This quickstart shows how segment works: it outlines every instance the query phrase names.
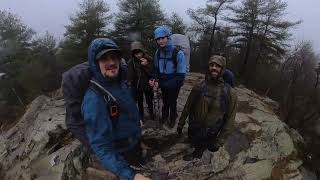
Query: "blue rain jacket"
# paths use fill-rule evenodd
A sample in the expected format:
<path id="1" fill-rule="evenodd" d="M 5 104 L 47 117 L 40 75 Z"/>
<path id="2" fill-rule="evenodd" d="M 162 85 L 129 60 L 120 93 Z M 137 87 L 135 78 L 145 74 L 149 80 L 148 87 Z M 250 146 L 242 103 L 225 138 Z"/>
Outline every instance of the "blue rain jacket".
<path id="1" fill-rule="evenodd" d="M 176 59 L 177 63 L 176 69 L 175 67 L 173 59 L 173 53 L 175 48 L 170 37 L 171 36 L 166 36 L 168 37 L 168 41 L 166 46 L 162 48 L 160 47 L 155 54 L 154 59 L 154 71 L 153 75 L 155 79 L 159 79 L 159 84 L 160 88 L 169 89 L 175 89 L 182 86 L 184 81 L 187 69 L 187 65 L 186 63 L 185 56 L 182 50 L 178 51 Z M 165 26 L 159 26 L 155 31 L 155 37 L 163 37 L 164 35 L 171 35 L 171 33 L 164 33 L 167 32 L 171 32 L 167 30 Z M 159 52 L 159 56 L 158 58 L 158 54 Z"/>
<path id="2" fill-rule="evenodd" d="M 82 113 L 86 127 L 86 131 L 90 144 L 90 146 L 98 158 L 105 169 L 109 170 L 121 178 L 130 180 L 134 178 L 135 172 L 123 158 L 120 153 L 130 150 L 139 143 L 141 136 L 141 130 L 139 120 L 139 113 L 134 100 L 131 95 L 127 85 L 124 80 L 126 78 L 111 81 L 104 78 L 101 73 L 99 66 L 96 60 L 96 55 L 102 50 L 108 48 L 119 48 L 112 40 L 104 38 L 100 38 L 94 40 L 89 47 L 88 52 L 88 58 L 91 72 L 92 72 L 94 80 L 110 92 L 116 99 L 119 105 L 120 113 L 115 126 L 113 126 L 108 109 L 108 107 L 102 95 L 91 88 L 88 89 L 84 97 L 82 108 Z M 117 143 L 124 140 L 129 143 L 126 147 L 117 147 Z"/>

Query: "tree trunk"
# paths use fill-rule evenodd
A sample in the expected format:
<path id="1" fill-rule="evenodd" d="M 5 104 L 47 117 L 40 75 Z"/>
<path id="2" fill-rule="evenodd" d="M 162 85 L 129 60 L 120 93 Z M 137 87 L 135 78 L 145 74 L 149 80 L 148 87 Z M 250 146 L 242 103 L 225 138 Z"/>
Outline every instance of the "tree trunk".
<path id="1" fill-rule="evenodd" d="M 210 41 L 208 49 L 208 57 L 207 55 L 208 59 L 208 61 L 210 57 L 213 52 L 212 51 L 214 42 L 214 38 L 216 27 L 217 20 L 215 20 L 215 23 L 214 23 L 210 39 Z"/>
<path id="2" fill-rule="evenodd" d="M 253 38 L 253 32 L 254 24 L 251 28 L 250 32 L 249 33 L 248 41 L 247 42 L 247 46 L 244 59 L 241 71 L 241 73 L 239 74 L 243 75 L 246 71 L 247 66 L 250 53 L 251 49 L 251 46 Z"/>
<path id="3" fill-rule="evenodd" d="M 319 83 L 319 74 L 317 72 L 317 77 L 315 85 L 315 88 L 316 90 Z"/>
<path id="4" fill-rule="evenodd" d="M 207 54 L 208 59 L 208 61 L 210 57 L 213 52 L 212 51 L 214 43 L 214 37 L 216 29 L 217 21 L 217 19 L 218 13 L 220 9 L 226 1 L 222 1 L 218 6 L 215 12 L 214 13 L 214 24 L 212 30 L 209 44 L 208 51 L 208 56 Z"/>

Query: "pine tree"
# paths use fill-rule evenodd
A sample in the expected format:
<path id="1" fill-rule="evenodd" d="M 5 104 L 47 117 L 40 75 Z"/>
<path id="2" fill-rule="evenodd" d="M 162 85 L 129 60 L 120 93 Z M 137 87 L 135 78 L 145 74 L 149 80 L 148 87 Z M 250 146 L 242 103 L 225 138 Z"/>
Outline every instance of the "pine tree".
<path id="1" fill-rule="evenodd" d="M 194 22 L 191 28 L 192 31 L 199 35 L 201 39 L 207 39 L 208 43 L 207 50 L 207 60 L 211 55 L 212 53 L 216 51 L 216 49 L 220 49 L 216 47 L 214 46 L 219 43 L 214 40 L 219 38 L 216 37 L 216 32 L 220 30 L 219 37 L 223 33 L 224 27 L 221 26 L 223 25 L 218 24 L 218 20 L 222 17 L 223 14 L 226 9 L 227 5 L 231 4 L 236 0 L 209 0 L 204 8 L 190 9 L 189 8 L 187 12 L 190 17 L 193 21 Z"/>
<path id="2" fill-rule="evenodd" d="M 113 34 L 121 43 L 122 47 L 125 46 L 125 42 L 130 41 L 137 41 L 135 40 L 141 41 L 148 50 L 152 50 L 155 46 L 153 32 L 156 26 L 164 23 L 165 17 L 160 7 L 158 0 L 119 0 L 118 7 L 119 5 L 119 12 L 116 16 L 115 25 L 115 30 Z"/>
<path id="3" fill-rule="evenodd" d="M 171 27 L 172 33 L 181 34 L 185 34 L 187 30 L 187 26 L 184 22 L 182 17 L 181 17 L 176 13 L 171 13 L 173 14 L 169 17 L 168 22 L 168 26 Z"/>
<path id="4" fill-rule="evenodd" d="M 281 0 L 243 0 L 240 6 L 234 6 L 230 8 L 234 14 L 234 17 L 225 18 L 226 20 L 232 23 L 234 31 L 233 35 L 235 38 L 234 45 L 241 48 L 244 53 L 242 62 L 242 67 L 240 71 L 242 75 L 246 74 L 245 79 L 245 84 L 248 84 L 251 78 L 255 77 L 256 67 L 263 56 L 265 61 L 268 64 L 272 64 L 285 53 L 285 48 L 287 47 L 286 42 L 290 36 L 287 30 L 300 22 L 292 22 L 284 20 L 283 16 L 286 10 L 287 4 Z M 251 66 L 250 70 L 247 69 Z"/>
<path id="5" fill-rule="evenodd" d="M 107 4 L 102 0 L 84 0 L 79 6 L 79 10 L 74 16 L 70 17 L 71 24 L 66 26 L 65 39 L 61 46 L 62 49 L 59 55 L 61 61 L 63 62 L 64 66 L 69 67 L 75 64 L 85 61 L 87 58 L 87 49 L 93 39 L 100 37 L 105 37 L 107 33 L 107 28 L 113 18 L 109 12 L 109 8 Z"/>

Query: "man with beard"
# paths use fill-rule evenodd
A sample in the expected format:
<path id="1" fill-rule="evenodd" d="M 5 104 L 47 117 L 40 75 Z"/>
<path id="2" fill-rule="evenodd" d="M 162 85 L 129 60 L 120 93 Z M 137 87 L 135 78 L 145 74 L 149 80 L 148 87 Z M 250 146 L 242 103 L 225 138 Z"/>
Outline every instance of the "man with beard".
<path id="1" fill-rule="evenodd" d="M 111 40 L 106 38 L 98 38 L 91 43 L 88 49 L 88 60 L 92 77 L 89 88 L 86 92 L 83 100 L 81 112 L 85 123 L 86 133 L 89 141 L 90 147 L 99 160 L 104 169 L 108 170 L 123 179 L 130 180 L 143 180 L 148 178 L 136 173 L 129 165 L 140 165 L 142 154 L 140 145 L 141 137 L 141 131 L 139 119 L 139 112 L 132 97 L 126 82 L 126 76 L 122 77 L 121 74 L 122 69 L 120 68 L 121 55 L 119 47 Z"/>
<path id="2" fill-rule="evenodd" d="M 237 100 L 236 92 L 229 84 L 224 82 L 222 75 L 226 67 L 226 61 L 225 57 L 217 55 L 212 55 L 209 61 L 209 70 L 204 81 L 194 86 L 189 96 L 179 121 L 177 129 L 178 134 L 181 134 L 186 118 L 189 117 L 188 137 L 191 143 L 195 148 L 194 152 L 183 157 L 184 160 L 188 161 L 194 158 L 200 158 L 206 149 L 213 152 L 217 150 L 219 146 L 221 146 L 231 132 L 233 131 Z"/>

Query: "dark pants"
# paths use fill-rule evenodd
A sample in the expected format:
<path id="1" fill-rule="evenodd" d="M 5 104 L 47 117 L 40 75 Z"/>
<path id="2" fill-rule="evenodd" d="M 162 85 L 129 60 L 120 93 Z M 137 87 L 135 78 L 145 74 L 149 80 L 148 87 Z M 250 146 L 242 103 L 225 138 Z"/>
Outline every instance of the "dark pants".
<path id="1" fill-rule="evenodd" d="M 144 164 L 145 162 L 145 158 L 144 158 L 142 153 L 141 142 L 138 142 L 133 148 L 127 151 L 120 153 L 123 158 L 128 162 L 128 164 L 136 166 L 140 166 Z M 92 153 L 90 159 L 91 157 L 91 162 L 93 167 L 99 169 L 104 169 L 101 164 L 100 162 L 94 153 Z"/>
<path id="2" fill-rule="evenodd" d="M 128 151 L 121 153 L 121 154 L 124 158 L 130 165 L 139 166 L 144 164 L 145 162 L 145 160 L 142 153 L 141 142 L 139 142 L 135 147 Z"/>
<path id="3" fill-rule="evenodd" d="M 219 135 L 219 131 L 221 130 L 222 126 L 219 126 L 215 128 L 194 128 L 196 129 L 190 128 L 188 130 L 188 137 L 192 145 L 195 149 L 194 153 L 199 154 L 197 155 L 202 155 L 203 152 L 207 149 L 210 151 L 214 152 L 217 150 L 217 146 L 215 144 L 217 139 Z"/>
<path id="4" fill-rule="evenodd" d="M 161 89 L 162 93 L 163 106 L 162 109 L 162 118 L 163 120 L 167 120 L 170 113 L 170 122 L 175 122 L 176 119 L 178 115 L 177 112 L 177 99 L 179 94 L 180 88 L 180 87 L 176 89 Z"/>
<path id="5" fill-rule="evenodd" d="M 202 155 L 203 152 L 207 149 L 212 152 L 216 151 L 215 141 L 215 137 L 204 137 L 200 138 L 196 138 L 192 140 L 191 141 L 191 142 L 195 149 L 195 152 Z"/>
<path id="6" fill-rule="evenodd" d="M 145 95 L 146 101 L 150 115 L 153 116 L 153 93 L 151 88 L 146 88 L 142 90 L 135 90 L 135 98 L 138 104 L 138 106 L 140 114 L 141 119 L 145 118 L 144 117 L 144 104 L 143 106 L 144 101 L 144 97 Z"/>

